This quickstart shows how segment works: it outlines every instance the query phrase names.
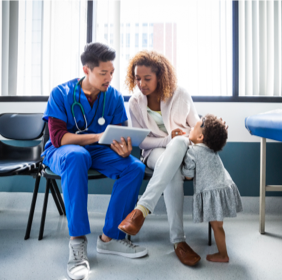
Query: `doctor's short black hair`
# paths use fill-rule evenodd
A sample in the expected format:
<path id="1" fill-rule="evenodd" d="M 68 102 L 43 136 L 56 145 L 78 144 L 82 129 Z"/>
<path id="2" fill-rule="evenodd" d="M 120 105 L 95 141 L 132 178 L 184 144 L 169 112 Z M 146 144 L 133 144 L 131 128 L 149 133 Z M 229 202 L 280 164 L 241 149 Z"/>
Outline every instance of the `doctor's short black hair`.
<path id="1" fill-rule="evenodd" d="M 89 43 L 84 47 L 84 51 L 81 55 L 81 61 L 83 66 L 87 65 L 90 69 L 92 71 L 94 67 L 98 67 L 100 61 L 105 62 L 114 60 L 116 56 L 116 54 L 115 50 L 104 44 L 100 43 Z"/>
<path id="2" fill-rule="evenodd" d="M 226 128 L 222 121 L 215 116 L 211 114 L 207 114 L 203 119 L 203 130 L 202 132 L 204 137 L 203 142 L 203 143 L 215 152 L 222 150 L 226 143 L 228 137 L 228 133 Z"/>

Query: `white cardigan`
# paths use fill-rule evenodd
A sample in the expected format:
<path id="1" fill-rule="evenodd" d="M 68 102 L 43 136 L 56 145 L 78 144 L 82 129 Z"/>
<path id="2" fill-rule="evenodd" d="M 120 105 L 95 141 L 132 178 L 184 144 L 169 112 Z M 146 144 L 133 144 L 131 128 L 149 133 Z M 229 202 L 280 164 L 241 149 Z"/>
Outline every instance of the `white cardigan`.
<path id="1" fill-rule="evenodd" d="M 139 146 L 142 151 L 144 162 L 154 148 L 162 147 L 166 147 L 171 139 L 171 131 L 177 128 L 179 128 L 186 132 L 185 136 L 188 137 L 192 126 L 193 128 L 199 119 L 199 117 L 191 97 L 187 91 L 181 87 L 177 87 L 176 91 L 174 92 L 172 96 L 164 101 L 161 100 L 161 104 L 160 105 L 163 118 L 164 124 L 168 132 L 168 134 L 159 129 L 155 121 L 147 112 L 147 106 L 148 102 L 146 97 L 139 91 L 132 96 L 129 101 L 129 110 L 131 117 L 133 127 L 151 129 L 150 133 Z"/>

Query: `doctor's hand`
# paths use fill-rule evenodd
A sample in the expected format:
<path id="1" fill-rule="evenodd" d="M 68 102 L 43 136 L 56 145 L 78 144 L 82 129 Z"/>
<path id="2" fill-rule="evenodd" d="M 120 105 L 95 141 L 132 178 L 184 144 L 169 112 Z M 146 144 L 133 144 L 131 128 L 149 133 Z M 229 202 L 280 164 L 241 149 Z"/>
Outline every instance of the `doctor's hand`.
<path id="1" fill-rule="evenodd" d="M 129 136 L 127 139 L 127 144 L 124 138 L 121 138 L 121 142 L 120 143 L 114 140 L 112 144 L 111 145 L 111 149 L 115 151 L 116 153 L 122 157 L 127 157 L 131 154 L 132 148 L 131 139 Z"/>

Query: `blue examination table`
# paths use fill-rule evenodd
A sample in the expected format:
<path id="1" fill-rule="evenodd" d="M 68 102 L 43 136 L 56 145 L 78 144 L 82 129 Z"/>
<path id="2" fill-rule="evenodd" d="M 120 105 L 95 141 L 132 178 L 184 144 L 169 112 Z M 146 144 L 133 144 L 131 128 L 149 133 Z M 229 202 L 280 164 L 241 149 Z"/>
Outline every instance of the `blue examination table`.
<path id="1" fill-rule="evenodd" d="M 266 138 L 279 141 L 282 141 L 282 109 L 272 111 L 251 116 L 245 119 L 245 126 L 251 135 L 261 137 L 260 146 L 260 223 L 259 230 L 261 234 L 265 232 L 265 195 L 266 191 L 282 191 L 282 185 L 266 185 Z"/>

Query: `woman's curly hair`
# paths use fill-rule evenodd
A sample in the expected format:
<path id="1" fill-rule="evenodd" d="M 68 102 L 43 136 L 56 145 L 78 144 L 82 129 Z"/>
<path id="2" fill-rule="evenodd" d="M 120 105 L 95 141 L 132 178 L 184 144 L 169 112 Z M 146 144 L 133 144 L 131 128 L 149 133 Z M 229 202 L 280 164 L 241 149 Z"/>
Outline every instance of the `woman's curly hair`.
<path id="1" fill-rule="evenodd" d="M 203 135 L 204 135 L 203 143 L 215 152 L 222 150 L 222 149 L 226 143 L 228 136 L 227 130 L 225 126 L 220 119 L 217 119 L 217 117 L 213 115 L 209 114 L 204 117 Z"/>
<path id="2" fill-rule="evenodd" d="M 156 74 L 158 81 L 157 91 L 161 94 L 161 99 L 164 100 L 172 96 L 173 92 L 177 89 L 177 80 L 174 68 L 168 59 L 163 55 L 155 51 L 144 50 L 137 53 L 129 62 L 125 83 L 130 92 L 133 92 L 133 90 L 136 85 L 135 75 L 134 73 L 136 65 L 141 66 L 151 67 L 152 72 Z"/>

